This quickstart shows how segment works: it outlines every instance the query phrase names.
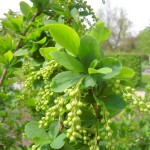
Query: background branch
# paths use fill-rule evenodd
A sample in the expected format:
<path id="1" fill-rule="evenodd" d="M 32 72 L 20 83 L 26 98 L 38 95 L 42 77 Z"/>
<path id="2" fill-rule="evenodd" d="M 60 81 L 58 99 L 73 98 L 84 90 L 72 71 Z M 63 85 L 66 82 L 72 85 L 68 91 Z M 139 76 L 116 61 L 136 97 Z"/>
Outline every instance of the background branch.
<path id="1" fill-rule="evenodd" d="M 0 86 L 1 86 L 5 78 L 7 71 L 7 69 L 5 68 L 2 73 L 2 75 L 0 79 Z"/>

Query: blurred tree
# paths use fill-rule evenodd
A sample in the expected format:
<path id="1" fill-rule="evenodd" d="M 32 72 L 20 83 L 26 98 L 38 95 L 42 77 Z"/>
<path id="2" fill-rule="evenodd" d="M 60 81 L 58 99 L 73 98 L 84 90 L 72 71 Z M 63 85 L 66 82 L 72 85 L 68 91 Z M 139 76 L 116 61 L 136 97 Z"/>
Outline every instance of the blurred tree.
<path id="1" fill-rule="evenodd" d="M 137 51 L 138 50 L 144 53 L 149 54 L 150 52 L 150 26 L 148 27 L 147 27 L 142 31 L 138 34 L 136 44 Z"/>
<path id="2" fill-rule="evenodd" d="M 122 51 L 126 51 L 127 52 L 132 51 L 133 52 L 134 51 L 135 53 L 136 48 L 136 44 L 137 36 L 129 36 L 127 37 L 121 41 L 120 42 L 119 50 Z"/>
<path id="3" fill-rule="evenodd" d="M 105 45 L 105 49 L 111 50 L 115 50 L 119 49 L 121 45 L 124 45 L 123 41 L 124 42 L 128 37 L 132 37 L 131 33 L 129 29 L 131 28 L 132 24 L 132 22 L 127 18 L 127 14 L 125 9 L 121 8 L 112 8 L 111 5 L 110 1 L 107 1 L 106 6 L 105 8 L 100 8 L 97 14 L 97 15 L 100 19 L 101 20 L 105 22 L 107 27 L 111 29 L 111 36 L 110 38 Z"/>

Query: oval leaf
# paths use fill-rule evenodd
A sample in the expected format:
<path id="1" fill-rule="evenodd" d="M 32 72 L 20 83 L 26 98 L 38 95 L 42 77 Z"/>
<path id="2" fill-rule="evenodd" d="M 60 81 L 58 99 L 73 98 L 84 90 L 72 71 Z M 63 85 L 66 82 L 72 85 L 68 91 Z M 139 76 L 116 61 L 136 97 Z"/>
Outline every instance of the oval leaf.
<path id="1" fill-rule="evenodd" d="M 96 38 L 99 44 L 101 44 L 109 38 L 110 34 L 110 30 L 106 27 L 105 27 L 103 22 L 98 22 L 91 28 L 93 29 L 89 32 L 89 36 L 90 35 Z"/>
<path id="2" fill-rule="evenodd" d="M 84 68 L 82 64 L 74 57 L 64 52 L 54 51 L 53 51 L 50 53 L 52 56 L 58 63 L 66 68 L 75 72 L 84 72 Z"/>
<path id="3" fill-rule="evenodd" d="M 119 74 L 120 74 L 122 67 L 122 66 L 121 62 L 117 59 L 109 57 L 104 58 L 101 62 L 101 66 L 102 64 L 103 68 L 107 68 L 106 67 L 113 69 L 112 70 L 111 72 L 106 74 L 101 77 L 104 79 L 110 79 L 114 77 Z"/>
<path id="4" fill-rule="evenodd" d="M 47 137 L 48 137 L 48 135 L 44 129 L 41 129 L 37 126 L 39 126 L 37 122 L 33 121 L 28 123 L 27 123 L 25 127 L 25 133 L 27 137 L 32 139 L 36 137 L 44 137 L 42 138 Z"/>
<path id="5" fill-rule="evenodd" d="M 110 95 L 108 96 L 103 98 L 103 101 L 108 111 L 111 112 L 111 116 L 112 115 L 116 114 L 120 112 L 126 107 L 126 103 L 121 96 L 117 95 Z"/>
<path id="6" fill-rule="evenodd" d="M 135 74 L 135 71 L 133 69 L 125 67 L 123 67 L 119 75 L 116 76 L 116 78 L 133 78 Z"/>
<path id="7" fill-rule="evenodd" d="M 23 14 L 23 15 L 27 17 L 29 15 L 31 8 L 30 7 L 26 2 L 22 1 L 20 3 L 20 9 Z"/>
<path id="8" fill-rule="evenodd" d="M 75 8 L 73 8 L 70 13 L 73 18 L 75 21 L 76 22 L 80 21 L 79 20 L 79 11 Z"/>
<path id="9" fill-rule="evenodd" d="M 49 30 L 49 31 L 56 42 L 58 43 L 66 49 L 66 50 L 74 55 L 77 55 L 78 53 L 78 48 L 80 44 L 80 39 L 78 35 L 75 30 L 74 30 L 70 27 L 63 24 L 51 24 L 49 25 L 48 25 L 44 27 L 43 28 L 43 29 L 48 30 Z"/>
<path id="10" fill-rule="evenodd" d="M 88 35 L 85 35 L 81 40 L 80 46 L 79 49 L 79 56 L 81 60 L 82 64 L 84 64 L 85 68 L 89 68 L 89 67 L 91 63 L 92 62 L 96 59 L 100 60 L 100 51 L 99 46 L 96 39 Z"/>
<path id="11" fill-rule="evenodd" d="M 50 137 L 55 138 L 56 138 L 57 134 L 58 136 L 59 130 L 59 123 L 60 122 L 56 121 L 52 123 L 49 128 L 49 132 L 48 132 L 50 136 Z"/>
<path id="12" fill-rule="evenodd" d="M 44 44 L 46 41 L 46 37 L 44 37 L 44 38 L 36 42 L 33 43 L 40 44 Z"/>
<path id="13" fill-rule="evenodd" d="M 79 81 L 83 76 L 84 75 L 80 75 L 80 74 L 69 71 L 65 71 L 67 72 L 63 72 L 58 74 L 54 77 L 52 81 L 53 81 L 52 91 L 53 90 L 55 92 L 62 92 L 66 89 L 70 87 Z"/>
<path id="14" fill-rule="evenodd" d="M 47 59 L 51 60 L 52 58 L 50 54 L 50 52 L 57 50 L 57 48 L 55 47 L 47 47 L 45 48 L 40 48 L 40 50 L 39 50 L 41 55 Z"/>
<path id="15" fill-rule="evenodd" d="M 84 79 L 84 84 L 85 88 L 92 87 L 94 87 L 96 84 L 96 80 L 93 78 L 91 77 L 93 76 L 87 75 Z"/>
<path id="16" fill-rule="evenodd" d="M 56 136 L 56 140 L 55 138 L 50 145 L 53 149 L 60 149 L 62 146 L 63 148 L 63 146 L 65 143 L 64 139 L 66 138 L 66 135 L 63 133 L 61 134 L 57 137 Z"/>
<path id="17" fill-rule="evenodd" d="M 107 74 L 113 71 L 111 70 L 113 69 L 106 67 L 102 68 L 101 68 L 97 70 L 93 68 L 89 68 L 88 70 L 89 74 L 93 74 L 98 73 L 103 74 Z"/>
<path id="18" fill-rule="evenodd" d="M 5 53 L 4 56 L 8 63 L 9 64 L 13 58 L 13 53 L 10 51 L 9 51 Z"/>
<path id="19" fill-rule="evenodd" d="M 29 53 L 27 49 L 24 50 L 20 49 L 18 50 L 14 53 L 14 56 L 23 56 Z"/>

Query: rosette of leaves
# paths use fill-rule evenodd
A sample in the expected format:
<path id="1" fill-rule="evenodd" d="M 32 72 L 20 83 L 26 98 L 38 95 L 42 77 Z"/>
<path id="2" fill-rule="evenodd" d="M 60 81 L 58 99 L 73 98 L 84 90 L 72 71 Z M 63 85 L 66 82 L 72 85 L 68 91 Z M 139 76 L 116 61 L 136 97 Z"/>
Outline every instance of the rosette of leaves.
<path id="1" fill-rule="evenodd" d="M 116 129 L 114 125 L 110 119 L 121 112 L 126 106 L 126 102 L 123 97 L 123 93 L 121 88 L 119 92 L 114 91 L 114 83 L 116 87 L 119 87 L 115 83 L 124 85 L 125 79 L 134 77 L 134 72 L 132 69 L 123 67 L 122 66 L 121 62 L 117 59 L 109 57 L 105 57 L 101 49 L 101 45 L 109 38 L 110 33 L 109 29 L 106 28 L 102 22 L 97 22 L 94 26 L 90 28 L 88 32 L 84 36 L 80 37 L 77 32 L 70 27 L 63 24 L 53 24 L 47 25 L 41 28 L 43 31 L 48 31 L 53 38 L 56 43 L 56 47 L 49 47 L 41 48 L 40 51 L 41 55 L 50 60 L 54 59 L 62 68 L 58 73 L 53 75 L 49 80 L 51 83 L 51 91 L 53 91 L 57 97 L 62 97 L 65 104 L 64 108 L 58 108 L 62 109 L 61 114 L 55 112 L 55 117 L 52 121 L 50 116 L 45 128 L 39 128 L 38 122 L 31 122 L 27 124 L 25 129 L 25 133 L 27 137 L 32 139 L 35 144 L 31 147 L 34 149 L 46 149 L 59 149 L 63 148 L 64 150 L 85 149 L 96 150 L 103 148 L 114 149 L 115 144 L 114 140 L 116 135 Z M 74 98 L 78 98 L 82 104 L 80 107 L 80 116 L 78 116 L 80 122 L 78 126 L 80 130 L 76 131 L 78 135 L 78 138 L 67 137 L 67 133 L 68 127 L 64 123 L 66 120 L 66 116 L 70 113 L 69 111 L 71 110 L 70 105 L 72 103 L 72 94 Z M 62 103 L 57 100 L 57 102 L 50 101 L 52 108 L 56 104 Z M 75 90 L 74 94 L 68 93 L 71 89 Z M 69 105 L 66 105 L 67 102 Z"/>

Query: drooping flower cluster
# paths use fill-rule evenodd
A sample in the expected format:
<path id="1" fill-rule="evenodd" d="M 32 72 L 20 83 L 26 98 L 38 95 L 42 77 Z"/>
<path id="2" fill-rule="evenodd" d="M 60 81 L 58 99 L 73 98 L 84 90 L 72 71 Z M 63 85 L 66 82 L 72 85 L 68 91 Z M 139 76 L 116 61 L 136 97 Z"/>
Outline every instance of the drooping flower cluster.
<path id="1" fill-rule="evenodd" d="M 42 68 L 38 71 L 32 72 L 30 77 L 26 79 L 28 80 L 26 80 L 24 86 L 24 90 L 28 90 L 33 84 L 34 81 L 37 80 L 41 79 L 42 77 L 44 80 L 48 80 L 50 77 L 54 72 L 54 71 L 58 70 L 60 66 L 58 65 L 59 64 L 54 61 L 55 60 L 50 60 L 52 61 L 48 62 L 46 66 Z"/>

